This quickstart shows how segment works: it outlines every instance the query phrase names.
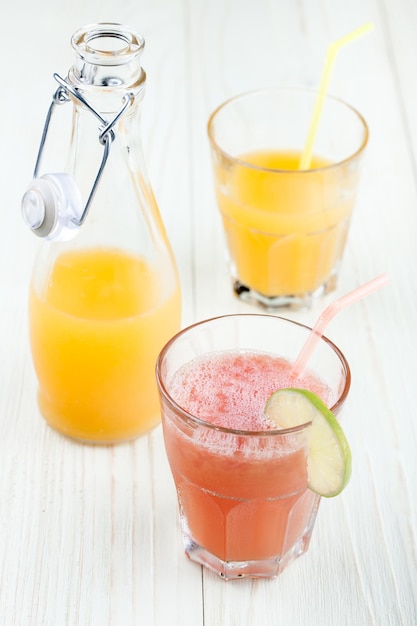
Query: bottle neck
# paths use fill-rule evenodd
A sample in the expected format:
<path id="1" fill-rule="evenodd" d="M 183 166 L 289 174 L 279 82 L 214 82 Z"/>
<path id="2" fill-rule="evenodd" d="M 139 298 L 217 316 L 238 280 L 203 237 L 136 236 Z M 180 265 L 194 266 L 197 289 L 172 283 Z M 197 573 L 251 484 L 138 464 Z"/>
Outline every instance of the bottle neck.
<path id="1" fill-rule="evenodd" d="M 68 82 L 81 92 L 92 105 L 100 111 L 117 112 L 120 108 L 123 97 L 126 93 L 132 94 L 135 101 L 140 101 L 143 96 L 146 79 L 146 74 L 141 65 L 141 57 L 144 47 L 144 39 L 123 25 L 111 23 L 102 23 L 83 28 L 74 33 L 71 42 L 76 54 L 74 65 L 70 70 L 67 78 Z"/>
<path id="2" fill-rule="evenodd" d="M 140 56 L 144 46 L 144 39 L 120 24 L 103 23 L 81 29 L 73 35 L 72 44 L 76 54 L 76 60 L 65 81 L 57 73 L 55 77 L 60 86 L 55 93 L 47 116 L 35 168 L 34 179 L 27 189 L 22 200 L 22 214 L 29 228 L 38 236 L 52 240 L 66 240 L 73 237 L 84 222 L 97 189 L 101 192 L 103 205 L 107 203 L 103 182 L 104 178 L 110 181 L 107 189 L 114 190 L 114 180 L 120 179 L 120 171 L 131 170 L 136 173 L 143 170 L 138 121 L 146 77 L 140 63 Z M 39 177 L 39 168 L 53 109 L 72 100 L 73 108 L 73 124 L 68 154 L 66 171 Z M 120 169 L 118 163 L 128 166 Z M 79 178 L 87 181 L 81 185 Z M 117 205 L 118 196 L 112 203 Z M 111 148 L 112 158 L 108 159 Z"/>

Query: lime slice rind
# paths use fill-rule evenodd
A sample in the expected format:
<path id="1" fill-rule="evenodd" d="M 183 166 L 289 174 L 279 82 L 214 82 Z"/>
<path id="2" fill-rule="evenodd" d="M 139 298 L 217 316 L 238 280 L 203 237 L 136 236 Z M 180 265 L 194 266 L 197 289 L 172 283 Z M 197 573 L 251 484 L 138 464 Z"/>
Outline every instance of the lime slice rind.
<path id="1" fill-rule="evenodd" d="M 338 495 L 345 487 L 350 479 L 351 471 L 351 451 L 345 435 L 342 428 L 334 415 L 317 395 L 305 389 L 290 388 L 277 391 L 268 399 L 265 409 L 266 416 L 283 430 L 312 422 L 309 428 L 307 468 L 308 472 L 308 487 L 317 494 L 328 498 Z"/>

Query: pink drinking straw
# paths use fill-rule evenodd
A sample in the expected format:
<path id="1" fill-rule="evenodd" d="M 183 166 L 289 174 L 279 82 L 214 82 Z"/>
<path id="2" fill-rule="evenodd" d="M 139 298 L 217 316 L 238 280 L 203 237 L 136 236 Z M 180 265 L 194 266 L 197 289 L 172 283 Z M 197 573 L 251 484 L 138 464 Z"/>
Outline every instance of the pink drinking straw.
<path id="1" fill-rule="evenodd" d="M 303 371 L 314 349 L 322 336 L 328 324 L 338 312 L 368 295 L 386 284 L 389 280 L 389 276 L 384 273 L 350 292 L 332 303 L 321 313 L 308 338 L 293 365 L 291 370 L 290 375 L 297 378 Z"/>

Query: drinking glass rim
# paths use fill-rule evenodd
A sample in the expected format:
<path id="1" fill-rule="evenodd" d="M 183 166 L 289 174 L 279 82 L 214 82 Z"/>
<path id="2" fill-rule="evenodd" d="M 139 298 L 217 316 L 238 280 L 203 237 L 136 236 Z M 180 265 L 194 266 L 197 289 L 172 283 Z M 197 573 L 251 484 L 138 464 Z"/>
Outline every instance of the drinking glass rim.
<path id="1" fill-rule="evenodd" d="M 298 175 L 330 170 L 334 168 L 342 166 L 358 157 L 364 151 L 369 139 L 369 127 L 363 115 L 354 107 L 339 97 L 328 94 L 325 95 L 325 99 L 335 102 L 350 110 L 360 121 L 364 130 L 364 136 L 358 148 L 351 154 L 345 158 L 331 164 L 304 170 L 292 170 L 261 166 L 246 161 L 230 154 L 219 145 L 214 136 L 212 129 L 214 120 L 218 113 L 229 105 L 239 100 L 250 97 L 269 93 L 290 92 L 299 92 L 312 95 L 317 95 L 318 91 L 310 88 L 293 86 L 266 88 L 245 91 L 229 98 L 216 107 L 209 117 L 207 124 L 207 132 L 211 146 L 224 157 L 242 166 L 261 172 Z"/>
<path id="2" fill-rule="evenodd" d="M 181 330 L 172 337 L 165 345 L 160 352 L 157 358 L 155 369 L 157 384 L 164 397 L 172 406 L 183 422 L 187 421 L 217 431 L 232 435 L 253 437 L 255 436 L 260 437 L 283 436 L 299 432 L 305 429 L 311 425 L 311 421 L 306 422 L 293 427 L 280 429 L 273 429 L 265 431 L 255 431 L 229 428 L 215 425 L 190 413 L 175 401 L 171 396 L 162 380 L 160 364 L 172 345 L 183 335 L 194 328 L 219 320 L 230 318 L 258 318 L 279 319 L 294 325 L 305 329 L 311 331 L 311 327 L 305 324 L 280 316 L 257 313 L 243 313 L 241 314 L 228 314 L 211 317 L 194 323 Z M 345 383 L 342 392 L 337 400 L 330 409 L 333 412 L 337 411 L 343 404 L 346 399 L 350 388 L 351 378 L 350 367 L 345 357 L 342 352 L 327 336 L 323 335 L 320 340 L 324 341 L 335 353 L 339 359 L 343 367 L 345 374 Z"/>

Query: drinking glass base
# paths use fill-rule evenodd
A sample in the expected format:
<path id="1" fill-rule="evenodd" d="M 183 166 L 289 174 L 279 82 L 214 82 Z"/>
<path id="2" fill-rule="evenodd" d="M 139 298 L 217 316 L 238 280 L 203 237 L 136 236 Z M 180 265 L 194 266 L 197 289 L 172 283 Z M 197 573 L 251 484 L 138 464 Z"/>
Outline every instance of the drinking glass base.
<path id="1" fill-rule="evenodd" d="M 310 543 L 312 528 L 309 533 L 304 535 L 293 547 L 291 551 L 281 557 L 272 557 L 268 559 L 241 561 L 224 561 L 197 544 L 190 536 L 184 536 L 185 555 L 191 560 L 203 566 L 217 574 L 225 581 L 246 578 L 276 578 L 293 561 L 307 551 Z"/>
<path id="2" fill-rule="evenodd" d="M 291 294 L 287 295 L 267 296 L 254 290 L 240 282 L 237 278 L 233 280 L 233 290 L 236 296 L 243 301 L 260 307 L 267 311 L 275 311 L 281 308 L 311 308 L 316 300 L 325 295 L 335 290 L 337 283 L 337 275 L 332 275 L 327 282 L 319 287 L 314 291 L 298 295 Z"/>

